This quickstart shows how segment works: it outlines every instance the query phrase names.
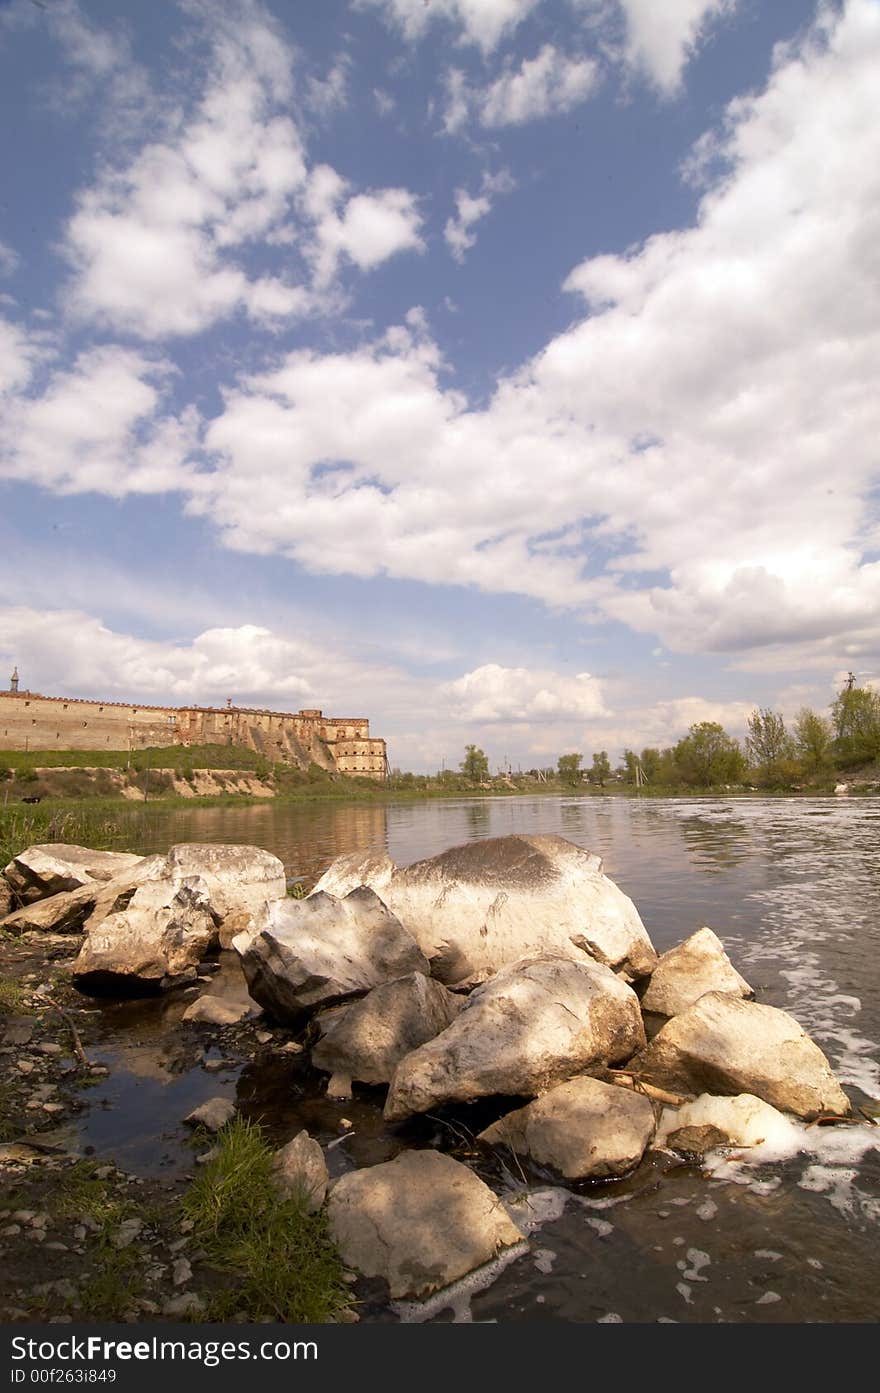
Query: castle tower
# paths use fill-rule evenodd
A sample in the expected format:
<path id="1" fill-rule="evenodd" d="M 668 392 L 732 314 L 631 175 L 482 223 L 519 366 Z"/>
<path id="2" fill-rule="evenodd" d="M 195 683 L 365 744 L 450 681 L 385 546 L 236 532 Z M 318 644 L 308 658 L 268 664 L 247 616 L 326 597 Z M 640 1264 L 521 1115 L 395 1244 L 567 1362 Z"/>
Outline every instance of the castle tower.
<path id="1" fill-rule="evenodd" d="M 10 692 L 17 693 L 19 685 L 19 676 L 17 666 L 16 666 L 12 674 L 10 681 Z"/>

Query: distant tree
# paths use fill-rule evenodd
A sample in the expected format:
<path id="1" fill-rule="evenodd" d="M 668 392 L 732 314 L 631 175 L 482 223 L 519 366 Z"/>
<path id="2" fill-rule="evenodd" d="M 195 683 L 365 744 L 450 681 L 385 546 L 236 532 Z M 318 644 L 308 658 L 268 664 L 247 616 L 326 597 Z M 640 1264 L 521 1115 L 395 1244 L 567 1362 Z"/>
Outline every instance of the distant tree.
<path id="1" fill-rule="evenodd" d="M 472 744 L 466 746 L 465 758 L 460 765 L 461 772 L 470 783 L 478 784 L 489 778 L 489 761 L 484 751 Z"/>
<path id="2" fill-rule="evenodd" d="M 718 784 L 734 783 L 741 780 L 745 769 L 745 761 L 739 743 L 725 731 L 721 724 L 713 722 L 702 722 L 691 725 L 688 735 L 678 742 L 674 749 L 675 765 L 679 776 L 684 783 L 697 787 L 711 787 Z"/>
<path id="3" fill-rule="evenodd" d="M 671 770 L 672 762 L 671 751 L 662 752 L 655 748 L 649 747 L 642 750 L 640 760 L 643 772 L 649 783 L 661 783 L 670 782 L 672 779 L 662 777 L 662 771 L 664 764 L 664 754 L 666 758 L 666 764 Z"/>
<path id="4" fill-rule="evenodd" d="M 570 753 L 559 757 L 557 767 L 558 779 L 565 785 L 573 786 L 581 783 L 581 767 L 583 756 L 579 753 Z"/>
<path id="5" fill-rule="evenodd" d="M 869 762 L 880 757 L 880 693 L 867 687 L 845 686 L 831 705 L 832 717 L 835 732 L 834 749 L 835 761 L 846 767 Z"/>
<path id="6" fill-rule="evenodd" d="M 587 774 L 589 782 L 604 787 L 612 772 L 608 755 L 606 751 L 602 751 L 593 754 L 592 763 Z"/>
<path id="7" fill-rule="evenodd" d="M 620 772 L 627 783 L 636 784 L 638 775 L 638 771 L 641 763 L 637 754 L 633 751 L 629 749 L 624 749 L 623 758 Z"/>
<path id="8" fill-rule="evenodd" d="M 832 734 L 831 722 L 809 708 L 804 707 L 797 714 L 793 723 L 793 735 L 796 754 L 805 773 L 818 773 L 829 765 Z"/>
<path id="9" fill-rule="evenodd" d="M 782 716 L 766 708 L 753 710 L 748 722 L 748 733 L 746 741 L 746 750 L 749 763 L 766 782 L 774 782 L 791 774 L 790 766 L 794 751 L 793 743 L 786 730 Z"/>

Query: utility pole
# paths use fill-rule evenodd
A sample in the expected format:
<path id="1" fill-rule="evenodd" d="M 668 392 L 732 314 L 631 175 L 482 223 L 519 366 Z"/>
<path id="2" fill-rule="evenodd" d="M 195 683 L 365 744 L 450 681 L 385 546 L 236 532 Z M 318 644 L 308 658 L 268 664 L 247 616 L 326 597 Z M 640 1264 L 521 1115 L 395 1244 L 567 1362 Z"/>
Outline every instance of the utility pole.
<path id="1" fill-rule="evenodd" d="M 850 670 L 847 675 L 846 684 L 846 688 L 848 691 L 852 691 L 856 680 L 855 676 Z"/>

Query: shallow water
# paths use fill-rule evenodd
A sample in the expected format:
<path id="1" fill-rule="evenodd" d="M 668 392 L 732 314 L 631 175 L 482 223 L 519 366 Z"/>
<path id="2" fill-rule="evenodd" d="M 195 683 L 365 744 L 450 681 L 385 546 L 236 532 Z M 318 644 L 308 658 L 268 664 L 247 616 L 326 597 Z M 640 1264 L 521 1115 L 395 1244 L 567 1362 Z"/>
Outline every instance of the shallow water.
<path id="1" fill-rule="evenodd" d="M 633 898 L 659 951 L 707 924 L 714 928 L 761 1001 L 789 1010 L 820 1044 L 856 1104 L 880 1097 L 880 803 L 876 800 L 644 800 L 538 797 L 336 806 L 328 804 L 191 809 L 143 819 L 136 831 L 138 849 L 161 851 L 175 841 L 225 841 L 261 845 L 281 856 L 289 874 L 313 881 L 335 855 L 357 848 L 384 848 L 403 865 L 460 842 L 512 832 L 555 832 L 602 855 L 606 872 Z M 501 1158 L 475 1159 L 479 1172 L 497 1187 L 531 1193 L 542 1217 L 529 1254 L 514 1261 L 486 1290 L 457 1303 L 458 1318 L 716 1322 L 868 1321 L 880 1318 L 880 1296 L 875 1278 L 880 1202 L 880 1131 L 867 1122 L 851 1127 L 804 1129 L 797 1154 L 720 1162 L 714 1174 L 654 1156 L 627 1182 L 563 1191 L 548 1174 L 506 1168 Z M 81 1140 L 143 1172 L 191 1164 L 179 1120 L 198 1102 L 217 1093 L 235 1096 L 244 1113 L 261 1119 L 280 1142 L 304 1125 L 327 1146 L 333 1172 L 390 1159 L 403 1146 L 466 1141 L 480 1119 L 459 1113 L 457 1137 L 442 1118 L 387 1131 L 381 1119 L 381 1091 L 362 1089 L 346 1104 L 324 1098 L 322 1078 L 297 1059 L 259 1058 L 244 1069 L 205 1073 L 196 1041 L 190 1050 L 166 1029 L 187 1003 L 170 999 L 101 1007 L 101 1055 L 114 1069 L 82 1124 Z M 210 990 L 240 991 L 237 966 L 230 960 L 219 971 Z M 353 1125 L 341 1143 L 343 1116 Z"/>

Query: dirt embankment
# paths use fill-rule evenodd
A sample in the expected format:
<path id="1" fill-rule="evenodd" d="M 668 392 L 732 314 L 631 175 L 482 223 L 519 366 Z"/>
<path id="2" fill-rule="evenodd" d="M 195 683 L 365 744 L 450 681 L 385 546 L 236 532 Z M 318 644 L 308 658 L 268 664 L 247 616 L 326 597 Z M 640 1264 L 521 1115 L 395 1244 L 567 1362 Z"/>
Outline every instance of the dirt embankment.
<path id="1" fill-rule="evenodd" d="M 274 797 L 276 790 L 271 776 L 261 777 L 249 770 L 200 769 L 183 773 L 178 770 L 158 768 L 140 771 L 97 767 L 53 767 L 33 769 L 27 778 L 18 777 L 3 784 L 0 799 L 5 796 L 8 802 L 39 801 L 45 798 L 80 798 L 121 796 L 133 801 L 171 795 L 189 798 L 224 795 L 240 795 L 269 798 Z"/>

